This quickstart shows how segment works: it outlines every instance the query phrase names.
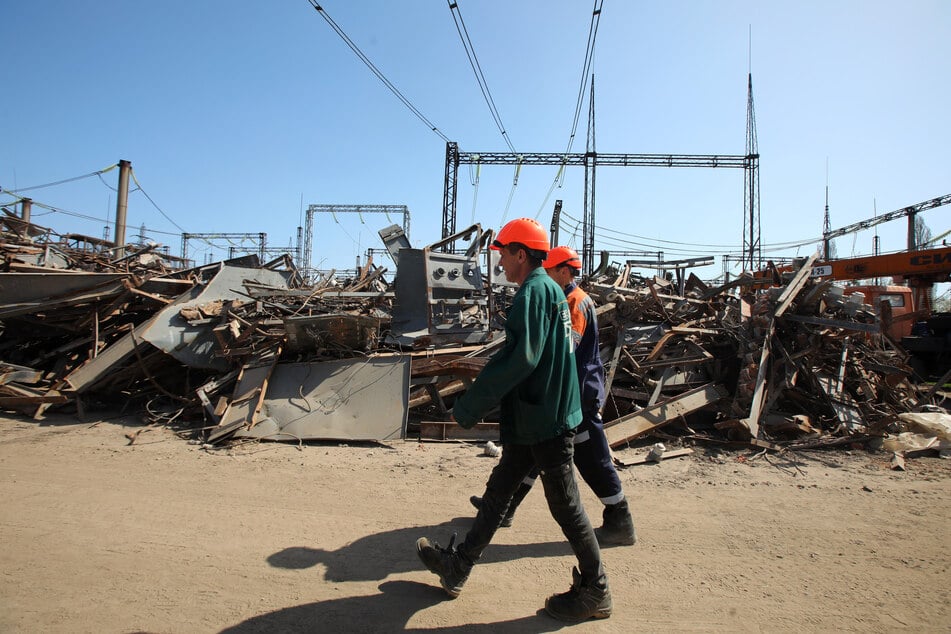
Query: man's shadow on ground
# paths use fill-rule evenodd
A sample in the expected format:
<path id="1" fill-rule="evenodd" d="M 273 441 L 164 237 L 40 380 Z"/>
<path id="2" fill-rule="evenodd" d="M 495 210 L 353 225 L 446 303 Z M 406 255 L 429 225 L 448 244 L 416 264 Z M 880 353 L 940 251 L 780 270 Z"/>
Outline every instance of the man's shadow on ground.
<path id="1" fill-rule="evenodd" d="M 399 580 L 383 582 L 379 587 L 381 594 L 334 599 L 295 606 L 256 616 L 223 630 L 221 634 L 241 634 L 285 632 L 340 632 L 355 631 L 378 632 L 451 632 L 481 633 L 552 632 L 560 629 L 566 625 L 553 619 L 540 610 L 533 615 L 510 620 L 432 628 L 406 628 L 413 615 L 448 599 L 441 588 L 410 581 Z M 489 615 L 491 606 L 487 606 L 487 616 Z"/>
<path id="2" fill-rule="evenodd" d="M 458 518 L 434 527 L 418 527 L 402 528 L 366 536 L 335 550 L 328 550 L 317 547 L 303 546 L 288 547 L 269 556 L 267 560 L 272 567 L 290 569 L 305 569 L 321 564 L 325 567 L 324 580 L 335 582 L 382 580 L 395 573 L 425 570 L 416 553 L 415 543 L 418 538 L 424 536 L 444 547 L 448 546 L 452 533 L 457 533 L 456 545 L 460 544 L 472 522 L 472 517 Z M 567 540 L 558 542 L 514 544 L 490 544 L 479 563 L 500 562 L 523 558 L 557 557 L 573 554 Z"/>
<path id="3" fill-rule="evenodd" d="M 295 606 L 252 617 L 223 631 L 229 633 L 368 631 L 380 632 L 403 631 L 451 632 L 552 632 L 565 626 L 540 610 L 533 615 L 511 620 L 442 628 L 407 629 L 406 625 L 415 614 L 448 599 L 434 575 L 430 584 L 401 580 L 383 582 L 379 587 L 381 594 L 334 599 Z M 434 527 L 410 527 L 368 535 L 335 550 L 306 546 L 288 547 L 271 555 L 266 559 L 273 568 L 304 569 L 323 564 L 325 580 L 335 582 L 383 580 L 391 574 L 426 570 L 416 554 L 415 541 L 424 535 L 446 547 L 454 531 L 459 543 L 472 523 L 472 517 L 460 517 Z M 523 544 L 491 544 L 479 563 L 499 562 L 528 557 L 553 557 L 571 554 L 570 546 L 565 542 Z"/>

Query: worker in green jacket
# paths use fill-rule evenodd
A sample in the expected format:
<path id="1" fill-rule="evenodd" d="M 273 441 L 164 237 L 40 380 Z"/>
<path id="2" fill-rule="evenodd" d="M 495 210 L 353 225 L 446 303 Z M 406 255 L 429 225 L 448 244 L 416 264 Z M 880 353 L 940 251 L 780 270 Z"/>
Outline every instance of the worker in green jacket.
<path id="1" fill-rule="evenodd" d="M 468 429 L 497 406 L 499 410 L 502 456 L 491 473 L 479 511 L 463 542 L 454 548 L 455 534 L 445 549 L 423 536 L 417 542 L 417 553 L 428 569 L 439 576 L 442 587 L 452 598 L 458 596 L 472 569 L 497 531 L 517 487 L 535 467 L 539 471 L 549 509 L 568 540 L 578 561 L 569 591 L 548 597 L 544 609 L 558 619 L 574 622 L 611 616 L 612 603 L 596 535 L 582 504 L 573 469 L 573 435 L 582 418 L 577 372 L 572 354 L 570 313 L 563 290 L 547 274 L 542 265 L 550 246 L 547 233 L 534 219 L 520 218 L 505 224 L 490 247 L 500 252 L 500 264 L 508 280 L 519 285 L 507 315 L 504 346 L 489 361 L 467 391 L 454 403 L 453 420 Z"/>

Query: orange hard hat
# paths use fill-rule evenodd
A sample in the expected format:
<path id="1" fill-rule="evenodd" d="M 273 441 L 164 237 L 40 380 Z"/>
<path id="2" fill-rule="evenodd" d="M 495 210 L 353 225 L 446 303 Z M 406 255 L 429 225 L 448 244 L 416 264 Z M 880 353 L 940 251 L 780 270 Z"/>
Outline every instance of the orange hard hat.
<path id="1" fill-rule="evenodd" d="M 497 250 L 511 243 L 520 243 L 533 250 L 547 252 L 550 247 L 548 234 L 542 226 L 536 220 L 529 218 L 519 218 L 510 221 L 502 227 L 495 239 L 490 246 L 491 249 Z"/>
<path id="2" fill-rule="evenodd" d="M 547 257 L 543 263 L 544 269 L 552 269 L 561 265 L 567 265 L 577 270 L 582 268 L 581 260 L 577 252 L 573 249 L 567 246 L 557 246 L 549 251 Z"/>

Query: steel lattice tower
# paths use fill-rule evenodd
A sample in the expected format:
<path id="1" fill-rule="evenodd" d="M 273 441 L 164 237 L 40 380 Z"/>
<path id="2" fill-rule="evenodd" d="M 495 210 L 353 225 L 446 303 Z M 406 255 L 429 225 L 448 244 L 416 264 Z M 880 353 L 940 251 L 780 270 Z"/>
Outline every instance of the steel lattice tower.
<path id="1" fill-rule="evenodd" d="M 759 270 L 762 264 L 760 216 L 760 191 L 758 165 L 759 158 L 756 134 L 755 116 L 752 87 L 752 74 L 748 73 L 748 95 L 746 145 L 746 158 L 747 164 L 744 174 L 744 212 L 742 265 L 745 270 L 752 271 Z"/>

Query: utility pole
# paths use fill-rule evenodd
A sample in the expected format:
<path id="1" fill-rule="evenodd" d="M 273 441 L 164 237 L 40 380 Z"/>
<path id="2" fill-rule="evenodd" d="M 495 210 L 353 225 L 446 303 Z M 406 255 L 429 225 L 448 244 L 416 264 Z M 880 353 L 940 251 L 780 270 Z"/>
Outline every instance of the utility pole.
<path id="1" fill-rule="evenodd" d="M 31 198 L 20 198 L 21 210 L 21 219 L 26 223 L 30 223 L 32 200 Z"/>
<path id="2" fill-rule="evenodd" d="M 119 160 L 119 176 L 117 200 L 115 232 L 114 235 L 114 258 L 118 259 L 125 255 L 124 251 L 128 196 L 129 176 L 131 169 L 131 163 L 126 160 Z"/>

